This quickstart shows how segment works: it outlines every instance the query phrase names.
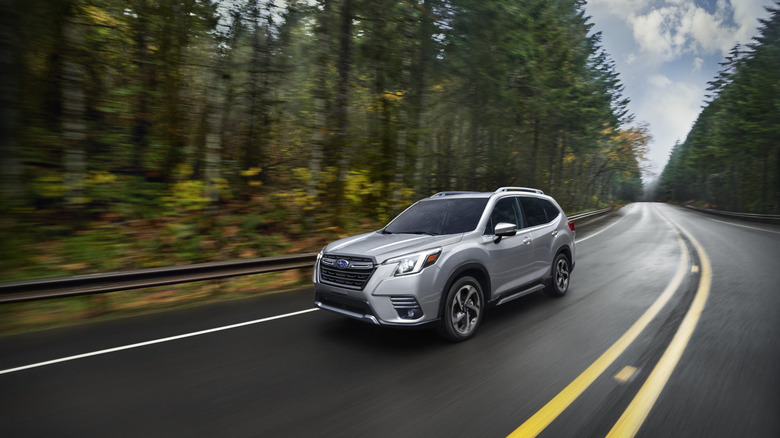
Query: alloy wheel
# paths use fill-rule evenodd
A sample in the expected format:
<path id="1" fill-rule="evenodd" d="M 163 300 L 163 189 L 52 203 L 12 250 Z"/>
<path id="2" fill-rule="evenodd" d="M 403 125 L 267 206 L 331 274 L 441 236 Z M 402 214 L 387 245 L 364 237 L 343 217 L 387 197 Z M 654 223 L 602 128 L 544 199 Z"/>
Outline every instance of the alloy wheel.
<path id="1" fill-rule="evenodd" d="M 455 294 L 453 298 L 450 313 L 451 323 L 454 330 L 464 337 L 468 335 L 477 327 L 481 313 L 481 303 L 480 296 L 476 288 L 472 285 L 468 284 L 464 284 Z"/>

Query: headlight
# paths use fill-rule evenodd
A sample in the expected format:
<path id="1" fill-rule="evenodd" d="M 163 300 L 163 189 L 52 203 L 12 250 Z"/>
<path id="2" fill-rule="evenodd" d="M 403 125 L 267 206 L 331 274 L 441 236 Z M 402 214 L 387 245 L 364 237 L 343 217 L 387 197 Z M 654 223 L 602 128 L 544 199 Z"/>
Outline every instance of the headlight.
<path id="1" fill-rule="evenodd" d="M 419 272 L 426 267 L 433 265 L 438 259 L 441 253 L 441 248 L 437 248 L 435 249 L 411 254 L 387 260 L 384 264 L 397 264 L 394 274 L 394 276 L 400 276 L 414 274 Z"/>

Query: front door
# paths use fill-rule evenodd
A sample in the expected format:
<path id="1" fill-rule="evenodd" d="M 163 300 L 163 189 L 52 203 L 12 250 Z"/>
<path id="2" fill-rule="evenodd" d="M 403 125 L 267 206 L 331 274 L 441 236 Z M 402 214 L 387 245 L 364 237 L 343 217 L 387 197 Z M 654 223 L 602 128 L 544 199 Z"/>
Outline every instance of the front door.
<path id="1" fill-rule="evenodd" d="M 490 274 L 493 293 L 492 298 L 495 299 L 533 280 L 533 272 L 530 268 L 534 255 L 534 243 L 531 234 L 523 229 L 523 224 L 516 197 L 512 196 L 500 199 L 495 205 L 483 237 L 483 245 L 488 255 L 488 264 L 487 268 Z M 518 231 L 516 235 L 503 237 L 496 244 L 495 227 L 498 223 L 511 223 L 517 225 Z"/>

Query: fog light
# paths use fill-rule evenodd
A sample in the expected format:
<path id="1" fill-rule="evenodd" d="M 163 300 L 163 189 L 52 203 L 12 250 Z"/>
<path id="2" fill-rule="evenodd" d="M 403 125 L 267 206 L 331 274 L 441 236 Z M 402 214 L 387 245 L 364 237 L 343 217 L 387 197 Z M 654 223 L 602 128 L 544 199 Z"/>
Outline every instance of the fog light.
<path id="1" fill-rule="evenodd" d="M 399 316 L 402 319 L 414 320 L 422 318 L 424 314 L 417 300 L 413 297 L 405 296 L 407 297 L 391 297 L 391 301 Z"/>
<path id="2" fill-rule="evenodd" d="M 417 319 L 421 317 L 422 317 L 422 309 L 418 307 L 416 307 L 412 309 L 407 309 L 405 319 Z M 399 312 L 400 314 L 400 309 Z"/>

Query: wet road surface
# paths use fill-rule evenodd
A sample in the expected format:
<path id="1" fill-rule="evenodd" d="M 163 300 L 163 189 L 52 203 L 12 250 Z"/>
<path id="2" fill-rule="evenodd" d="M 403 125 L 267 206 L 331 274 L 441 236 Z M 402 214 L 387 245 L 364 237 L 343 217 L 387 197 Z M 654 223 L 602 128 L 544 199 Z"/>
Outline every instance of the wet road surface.
<path id="1" fill-rule="evenodd" d="M 503 437 L 511 434 L 562 437 L 604 436 L 630 430 L 638 436 L 780 437 L 780 227 L 718 218 L 662 204 L 636 203 L 577 227 L 577 261 L 568 295 L 556 300 L 538 292 L 489 311 L 475 339 L 459 344 L 446 343 L 433 331 L 409 331 L 378 328 L 312 309 L 312 289 L 11 337 L 0 338 L 0 436 L 305 436 L 468 436 Z"/>

